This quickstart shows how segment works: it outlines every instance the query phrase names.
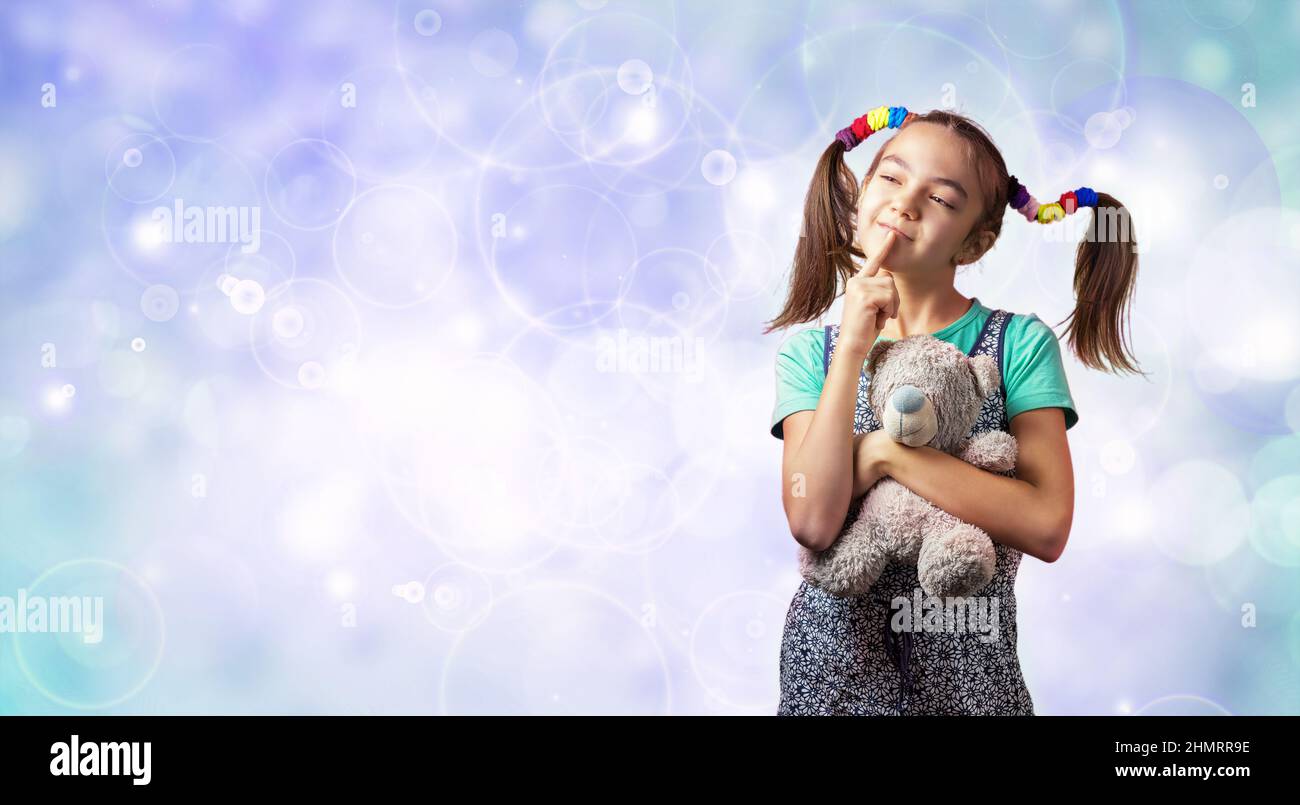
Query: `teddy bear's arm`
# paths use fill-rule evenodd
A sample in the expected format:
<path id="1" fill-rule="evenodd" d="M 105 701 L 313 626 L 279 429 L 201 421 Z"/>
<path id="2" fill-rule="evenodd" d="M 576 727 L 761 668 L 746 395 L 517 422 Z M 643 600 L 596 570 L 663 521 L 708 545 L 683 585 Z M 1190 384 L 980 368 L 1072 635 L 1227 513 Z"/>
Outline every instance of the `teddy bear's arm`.
<path id="1" fill-rule="evenodd" d="M 1017 442 L 1011 434 L 1001 431 L 987 431 L 971 438 L 959 457 L 971 464 L 995 472 L 1001 472 L 1012 469 L 1015 465 L 1017 454 Z"/>

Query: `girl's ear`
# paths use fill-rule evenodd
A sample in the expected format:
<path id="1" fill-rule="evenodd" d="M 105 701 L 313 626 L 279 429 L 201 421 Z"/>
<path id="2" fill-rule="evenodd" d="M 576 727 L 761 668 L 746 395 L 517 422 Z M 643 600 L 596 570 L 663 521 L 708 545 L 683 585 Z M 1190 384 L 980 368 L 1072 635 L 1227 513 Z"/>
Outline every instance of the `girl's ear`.
<path id="1" fill-rule="evenodd" d="M 869 374 L 874 376 L 878 362 L 896 341 L 886 340 L 878 340 L 869 351 L 866 363 L 866 370 Z"/>
<path id="2" fill-rule="evenodd" d="M 968 239 L 959 250 L 952 260 L 954 265 L 964 265 L 977 261 L 995 244 L 997 237 L 994 233 L 988 230 L 983 230 L 979 234 Z"/>
<path id="3" fill-rule="evenodd" d="M 987 398 L 997 390 L 1001 382 L 1000 375 L 996 360 L 991 356 L 982 354 L 969 359 L 969 364 L 975 379 L 976 385 L 983 398 Z"/>

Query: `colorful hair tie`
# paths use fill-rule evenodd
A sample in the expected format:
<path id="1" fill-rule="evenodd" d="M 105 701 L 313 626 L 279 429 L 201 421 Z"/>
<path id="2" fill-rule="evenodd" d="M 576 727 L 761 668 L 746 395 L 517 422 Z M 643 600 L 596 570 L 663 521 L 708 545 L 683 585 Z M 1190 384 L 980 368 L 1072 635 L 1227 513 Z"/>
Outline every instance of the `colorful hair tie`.
<path id="1" fill-rule="evenodd" d="M 1057 201 L 1044 204 L 1040 204 L 1015 177 L 1011 176 L 1008 182 L 1008 205 L 1022 214 L 1028 221 L 1045 224 L 1061 220 L 1081 207 L 1097 207 L 1098 195 L 1092 188 L 1080 187 L 1073 191 L 1063 193 Z"/>
<path id="2" fill-rule="evenodd" d="M 899 128 L 916 115 L 903 107 L 897 106 L 893 107 L 881 106 L 873 109 L 853 121 L 851 125 L 839 131 L 836 135 L 836 139 L 843 143 L 846 152 L 855 147 L 872 134 L 884 128 Z"/>

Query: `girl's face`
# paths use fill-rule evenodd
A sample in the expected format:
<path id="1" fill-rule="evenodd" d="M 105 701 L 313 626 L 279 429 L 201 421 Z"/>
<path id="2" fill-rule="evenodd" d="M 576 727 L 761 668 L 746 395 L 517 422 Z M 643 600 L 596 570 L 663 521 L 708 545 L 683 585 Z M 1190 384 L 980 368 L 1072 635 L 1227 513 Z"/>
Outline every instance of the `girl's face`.
<path id="1" fill-rule="evenodd" d="M 974 168 L 965 161 L 960 139 L 939 125 L 915 123 L 898 132 L 886 145 L 874 174 L 866 177 L 858 200 L 857 245 L 870 256 L 883 245 L 888 225 L 899 230 L 884 266 L 893 273 L 917 274 L 953 268 L 954 262 L 969 263 L 980 256 L 961 249 L 981 213 L 981 193 Z"/>

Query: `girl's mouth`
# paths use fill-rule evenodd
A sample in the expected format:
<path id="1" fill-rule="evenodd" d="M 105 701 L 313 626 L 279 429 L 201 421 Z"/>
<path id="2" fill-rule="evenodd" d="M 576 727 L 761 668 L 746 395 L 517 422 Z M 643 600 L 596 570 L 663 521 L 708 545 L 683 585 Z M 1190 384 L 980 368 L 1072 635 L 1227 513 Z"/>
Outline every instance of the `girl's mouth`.
<path id="1" fill-rule="evenodd" d="M 902 240 L 910 241 L 913 239 L 897 228 L 884 223 L 878 222 L 878 226 L 884 229 L 894 231 Z"/>

